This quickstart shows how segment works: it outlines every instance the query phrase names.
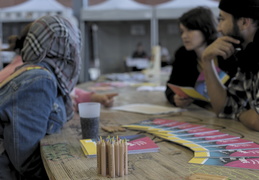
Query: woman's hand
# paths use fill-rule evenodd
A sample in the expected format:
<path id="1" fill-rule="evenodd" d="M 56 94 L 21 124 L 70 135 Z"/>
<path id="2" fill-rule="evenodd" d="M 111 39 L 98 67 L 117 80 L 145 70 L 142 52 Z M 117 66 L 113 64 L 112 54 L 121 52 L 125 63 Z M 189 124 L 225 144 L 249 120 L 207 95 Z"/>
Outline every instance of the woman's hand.
<path id="1" fill-rule="evenodd" d="M 93 95 L 92 93 L 90 100 L 91 98 L 91 102 L 98 102 L 105 106 L 105 107 L 109 107 L 113 106 L 114 98 L 114 97 L 118 95 L 117 93 L 103 94 L 98 94 L 94 93 Z"/>
<path id="2" fill-rule="evenodd" d="M 174 101 L 177 107 L 185 108 L 189 106 L 194 100 L 191 98 L 185 98 L 178 96 L 180 95 L 175 94 L 173 98 L 174 98 Z"/>

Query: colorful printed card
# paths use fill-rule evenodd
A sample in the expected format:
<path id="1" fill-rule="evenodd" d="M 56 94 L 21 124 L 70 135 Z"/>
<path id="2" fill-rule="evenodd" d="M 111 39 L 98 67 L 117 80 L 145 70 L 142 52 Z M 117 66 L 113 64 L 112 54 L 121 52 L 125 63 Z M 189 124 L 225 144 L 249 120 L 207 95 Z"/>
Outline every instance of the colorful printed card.
<path id="1" fill-rule="evenodd" d="M 209 102 L 210 101 L 209 98 L 207 91 L 204 75 L 204 74 L 205 73 L 201 72 L 196 82 L 194 87 L 188 87 L 180 86 L 173 84 L 167 83 L 168 86 L 174 93 L 179 95 L 180 96 L 185 98 L 190 97 L 196 99 L 205 101 Z M 223 71 L 221 69 L 217 68 L 216 71 L 217 69 L 218 76 L 220 80 L 223 84 L 225 84 L 229 78 L 229 75 L 227 74 Z"/>
<path id="2" fill-rule="evenodd" d="M 253 149 L 257 149 L 259 148 L 259 144 L 253 143 L 250 141 L 246 142 L 248 143 L 235 144 L 215 146 L 212 146 L 200 149 L 199 147 L 193 147 L 192 150 L 196 152 L 203 151 L 209 151 L 211 152 L 216 151 L 233 150 L 244 150 Z"/>
<path id="3" fill-rule="evenodd" d="M 210 165 L 223 166 L 237 168 L 252 169 L 259 170 L 259 158 L 249 157 L 239 157 L 221 158 L 200 158 L 194 157 L 188 162 L 190 163 L 197 164 Z"/>
<path id="4" fill-rule="evenodd" d="M 131 124 L 127 125 L 122 125 L 122 127 L 129 128 L 129 129 L 142 130 L 149 131 L 154 130 L 158 130 L 162 127 L 167 126 L 176 126 L 176 127 L 188 123 L 176 121 L 175 120 L 161 119 L 149 119 L 151 120 L 147 120 L 136 123 Z"/>
<path id="5" fill-rule="evenodd" d="M 245 139 L 239 138 L 237 139 L 223 140 L 211 142 L 203 143 L 202 145 L 203 147 L 218 146 L 224 145 L 237 144 L 248 143 L 248 142 L 252 143 L 254 142 Z"/>
<path id="6" fill-rule="evenodd" d="M 194 152 L 194 157 L 204 157 L 213 158 L 230 157 L 259 157 L 259 147 L 258 149 L 242 150 L 229 150 L 219 151 L 215 151 L 209 152 L 211 151 L 203 152 Z"/>
<path id="7" fill-rule="evenodd" d="M 228 134 L 217 131 L 218 132 L 210 132 L 195 134 L 183 137 L 186 139 L 192 140 L 193 139 L 198 139 L 202 137 L 217 137 L 224 136 L 228 135 Z"/>
<path id="8" fill-rule="evenodd" d="M 212 133 L 213 132 L 218 132 L 219 130 L 212 129 L 204 127 L 200 127 L 202 128 L 193 129 L 184 131 L 176 132 L 169 132 L 165 133 L 161 132 L 163 133 L 159 132 L 153 133 L 153 134 L 167 137 L 174 136 L 188 136 L 198 134 L 210 132 Z"/>
<path id="9" fill-rule="evenodd" d="M 188 123 L 183 124 L 178 126 L 174 126 L 166 127 L 162 126 L 158 129 L 154 130 L 155 129 L 148 131 L 151 133 L 158 131 L 160 133 L 169 133 L 184 132 L 187 130 L 189 130 L 201 128 L 206 127 L 203 125 L 199 125 Z"/>
<path id="10" fill-rule="evenodd" d="M 115 107 L 110 108 L 113 110 L 116 110 L 129 112 L 145 114 L 153 115 L 162 114 L 172 113 L 176 113 L 181 112 L 186 110 L 180 108 L 174 107 L 161 106 L 157 105 L 149 104 L 129 104 L 127 105 Z"/>
<path id="11" fill-rule="evenodd" d="M 202 145 L 203 143 L 214 142 L 221 140 L 227 140 L 238 139 L 241 137 L 229 135 L 223 135 L 225 136 L 210 137 L 205 137 L 197 139 L 194 139 L 190 140 L 194 143 L 196 143 Z"/>
<path id="12" fill-rule="evenodd" d="M 123 139 L 127 139 L 128 149 L 128 154 L 144 153 L 151 152 L 157 152 L 159 151 L 159 147 L 153 140 L 148 137 L 144 135 L 129 135 L 127 136 L 118 136 L 118 138 Z M 81 146 L 83 151 L 87 157 L 96 157 L 96 139 L 82 139 L 81 141 L 80 139 Z M 108 137 L 102 137 L 104 139 Z"/>

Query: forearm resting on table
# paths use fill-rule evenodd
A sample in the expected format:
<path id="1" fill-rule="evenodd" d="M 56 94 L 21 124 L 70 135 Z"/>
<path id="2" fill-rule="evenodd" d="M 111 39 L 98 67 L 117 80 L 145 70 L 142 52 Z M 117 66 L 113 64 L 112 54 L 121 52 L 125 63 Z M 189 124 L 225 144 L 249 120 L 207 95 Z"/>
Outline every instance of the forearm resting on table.
<path id="1" fill-rule="evenodd" d="M 114 99 L 113 98 L 119 94 L 116 93 L 100 94 L 92 92 L 89 92 L 79 88 L 74 88 L 74 90 L 70 94 L 73 99 L 74 103 L 75 109 L 77 112 L 77 107 L 79 103 L 86 102 L 98 102 L 105 106 L 106 107 L 111 107 L 113 104 Z"/>
<path id="2" fill-rule="evenodd" d="M 205 62 L 207 63 L 203 63 L 203 67 L 204 71 L 206 84 L 208 92 L 208 93 L 213 110 L 216 114 L 219 114 L 222 110 L 225 104 L 227 99 L 227 95 L 226 90 L 224 86 L 220 81 L 217 75 L 217 73 L 213 62 Z"/>
<path id="3" fill-rule="evenodd" d="M 238 118 L 239 118 L 240 122 L 244 124 L 247 127 L 254 130 L 259 131 L 259 115 L 255 110 L 249 109 L 251 110 L 244 111 L 240 114 Z"/>

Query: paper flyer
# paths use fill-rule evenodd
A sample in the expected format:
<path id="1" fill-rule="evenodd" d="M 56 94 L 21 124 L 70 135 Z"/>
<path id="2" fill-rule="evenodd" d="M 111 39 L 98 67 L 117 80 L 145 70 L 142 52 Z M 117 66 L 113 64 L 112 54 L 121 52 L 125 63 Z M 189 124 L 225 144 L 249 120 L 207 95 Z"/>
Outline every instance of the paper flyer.
<path id="1" fill-rule="evenodd" d="M 249 141 L 244 143 L 238 144 L 222 145 L 216 146 L 212 146 L 204 148 L 204 146 L 201 150 L 199 147 L 193 147 L 192 150 L 196 152 L 203 151 L 209 151 L 211 152 L 216 151 L 233 150 L 242 150 L 253 149 L 257 149 L 259 148 L 259 144 L 251 142 L 252 141 Z"/>
<path id="2" fill-rule="evenodd" d="M 159 114 L 176 113 L 180 112 L 185 111 L 184 109 L 173 107 L 162 106 L 149 104 L 131 104 L 122 106 L 114 107 L 110 108 L 113 110 L 115 110 L 124 111 L 137 113 L 146 114 L 154 115 Z"/>
<path id="3" fill-rule="evenodd" d="M 259 158 L 249 157 L 239 157 L 221 158 L 201 158 L 193 157 L 189 162 L 189 163 L 198 164 L 209 165 L 224 166 L 228 167 L 239 168 L 252 169 L 259 170 Z"/>
<path id="4" fill-rule="evenodd" d="M 214 142 L 221 140 L 229 140 L 238 139 L 241 137 L 229 135 L 224 135 L 226 136 L 209 137 L 205 137 L 197 139 L 192 139 L 191 141 L 194 143 L 200 144 L 202 145 L 203 143 Z"/>
<path id="5" fill-rule="evenodd" d="M 175 92 L 175 94 L 178 94 L 179 96 L 184 98 L 191 97 L 195 99 L 197 99 L 209 102 L 208 97 L 201 94 L 195 89 L 192 87 L 187 87 L 179 86 L 172 84 L 169 83 L 167 84 L 171 90 Z"/>
<path id="6" fill-rule="evenodd" d="M 118 138 L 123 139 L 127 139 L 128 149 L 128 154 L 146 153 L 149 152 L 157 152 L 159 151 L 159 147 L 153 140 L 148 137 L 144 135 L 129 135 L 127 136 L 118 136 Z M 87 157 L 96 157 L 96 139 L 81 139 L 80 142 L 81 146 L 83 151 Z M 101 137 L 104 139 L 105 139 L 105 137 Z"/>
<path id="7" fill-rule="evenodd" d="M 200 127 L 202 128 L 193 129 L 184 131 L 176 132 L 171 132 L 163 133 L 157 132 L 152 134 L 164 136 L 166 137 L 175 136 L 187 136 L 197 134 L 208 132 L 218 132 L 219 130 L 212 129 L 204 127 Z"/>
<path id="8" fill-rule="evenodd" d="M 195 99 L 201 100 L 209 102 L 210 101 L 209 98 L 206 86 L 206 84 L 203 72 L 202 71 L 197 79 L 194 87 L 179 86 L 175 84 L 173 84 L 167 83 L 168 87 L 176 94 L 177 94 L 182 97 L 187 98 L 187 97 L 191 97 Z M 220 80 L 223 84 L 225 84 L 229 78 L 229 75 L 225 73 L 225 72 L 218 68 L 215 70 L 217 70 L 218 76 Z"/>
<path id="9" fill-rule="evenodd" d="M 173 120 L 163 119 L 159 119 L 159 118 L 157 119 L 151 119 L 143 121 L 140 122 L 127 125 L 123 125 L 122 127 L 124 127 L 139 130 L 144 130 L 149 131 L 155 129 L 160 129 L 160 127 L 175 126 L 179 126 L 184 124 L 188 124 L 185 122 L 181 122 Z"/>
<path id="10" fill-rule="evenodd" d="M 148 131 L 151 132 L 151 133 L 157 131 L 160 133 L 169 133 L 167 132 L 171 133 L 180 132 L 188 130 L 196 129 L 200 128 L 205 127 L 204 125 L 200 125 L 188 123 L 186 123 L 181 125 L 175 126 L 171 126 L 169 127 L 161 126 L 159 129 L 153 130 Z"/>
<path id="11" fill-rule="evenodd" d="M 194 134 L 187 136 L 185 136 L 185 139 L 189 139 L 190 140 L 194 139 L 198 139 L 202 137 L 215 137 L 224 136 L 228 135 L 228 134 L 217 131 L 215 132 L 209 132 Z"/>
<path id="12" fill-rule="evenodd" d="M 151 133 L 160 138 L 179 144 L 188 148 L 194 151 L 194 157 L 188 162 L 195 164 L 225 166 L 239 168 L 251 169 L 255 169 L 259 170 L 259 144 L 253 142 L 236 136 L 221 132 L 219 130 L 215 129 L 208 128 L 203 125 L 173 121 L 169 121 L 165 119 L 157 119 L 153 120 L 149 120 L 141 122 L 135 124 L 144 124 L 153 127 L 144 129 L 149 133 Z"/>
<path id="13" fill-rule="evenodd" d="M 235 144 L 248 143 L 248 142 L 252 143 L 254 142 L 245 139 L 239 138 L 235 139 L 233 139 L 227 140 L 229 139 L 225 140 L 221 140 L 212 142 L 201 143 L 203 144 L 195 143 L 202 146 L 205 147 L 217 146 L 226 145 Z"/>
<path id="14" fill-rule="evenodd" d="M 259 147 L 258 149 L 242 150 L 232 150 L 216 151 L 194 152 L 194 157 L 204 157 L 213 158 L 230 157 L 259 157 Z"/>

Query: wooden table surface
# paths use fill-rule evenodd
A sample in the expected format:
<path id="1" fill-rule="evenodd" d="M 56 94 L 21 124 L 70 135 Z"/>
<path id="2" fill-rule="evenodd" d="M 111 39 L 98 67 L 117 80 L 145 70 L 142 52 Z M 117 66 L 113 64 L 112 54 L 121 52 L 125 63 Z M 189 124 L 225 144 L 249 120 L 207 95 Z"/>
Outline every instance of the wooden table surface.
<path id="1" fill-rule="evenodd" d="M 129 155 L 129 175 L 122 177 L 118 177 L 115 179 L 138 180 L 183 180 L 195 173 L 202 173 L 226 176 L 233 180 L 252 180 L 259 179 L 259 171 L 246 169 L 217 166 L 192 164 L 187 162 L 194 156 L 193 151 L 183 146 L 170 142 L 164 140 L 147 133 L 139 131 L 127 130 L 124 132 L 109 133 L 100 129 L 100 135 L 119 135 L 144 134 L 152 138 L 157 143 L 160 148 L 159 152 L 152 153 L 136 154 Z M 65 180 L 69 179 L 76 180 L 86 180 L 109 179 L 108 177 L 103 177 L 97 174 L 97 165 L 96 158 L 86 158 L 80 146 L 81 132 L 80 120 L 78 114 L 75 114 L 74 118 L 66 124 L 60 133 L 52 135 L 47 135 L 41 142 L 41 150 L 42 156 L 46 170 L 51 180 Z M 216 118 L 213 113 L 192 105 L 188 110 L 179 114 L 153 115 L 148 115 L 126 112 L 111 110 L 103 108 L 101 112 L 100 122 L 100 126 L 105 125 L 118 125 L 129 124 L 157 117 L 201 124 L 234 135 L 259 143 L 259 133 L 248 129 L 238 122 L 233 120 L 221 119 Z M 124 87 L 111 90 L 109 92 L 119 92 L 119 96 L 115 97 L 115 106 L 136 103 L 147 103 L 159 105 L 170 106 L 166 100 L 163 92 L 153 91 L 154 92 L 140 91 L 136 91 L 134 87 Z M 79 85 L 79 87 L 86 89 L 91 83 Z"/>

